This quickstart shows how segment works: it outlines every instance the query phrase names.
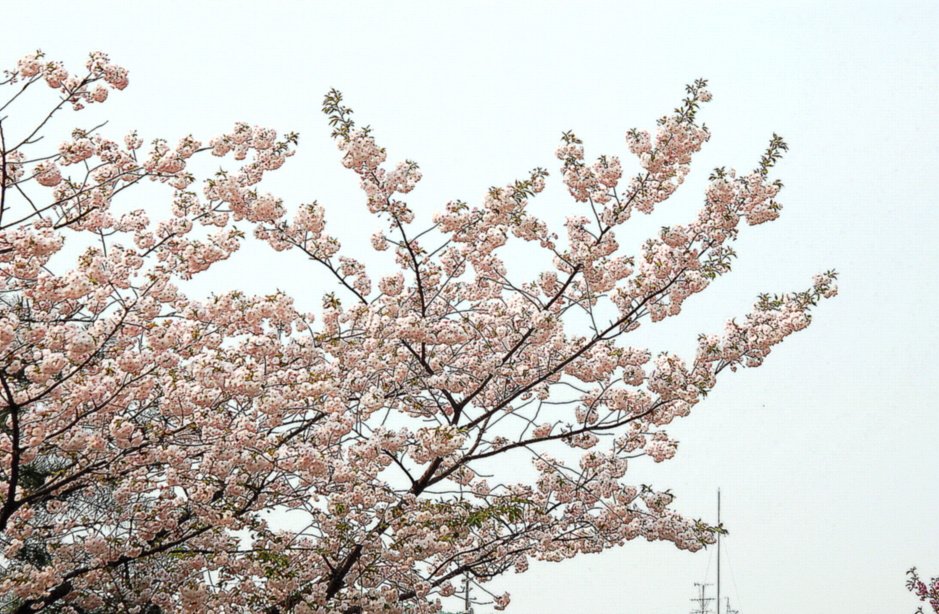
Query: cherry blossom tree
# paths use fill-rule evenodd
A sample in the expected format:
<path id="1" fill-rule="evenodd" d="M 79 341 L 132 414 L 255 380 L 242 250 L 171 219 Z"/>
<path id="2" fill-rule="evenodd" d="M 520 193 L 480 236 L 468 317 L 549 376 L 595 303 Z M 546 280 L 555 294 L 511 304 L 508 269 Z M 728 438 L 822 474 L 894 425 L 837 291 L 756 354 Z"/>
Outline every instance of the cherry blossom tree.
<path id="1" fill-rule="evenodd" d="M 693 357 L 651 353 L 624 342 L 637 327 L 679 314 L 686 300 L 730 271 L 739 230 L 778 218 L 781 183 L 767 177 L 787 145 L 775 136 L 753 173 L 716 169 L 706 184 L 703 207 L 695 218 L 664 228 L 631 256 L 622 254 L 616 235 L 634 213 L 649 214 L 676 191 L 711 132 L 697 120 L 701 104 L 710 99 L 704 80 L 691 84 L 680 107 L 659 120 L 655 133 L 632 129 L 625 138 L 639 168 L 627 179 L 616 155 L 586 161 L 582 140 L 566 132 L 557 151 L 563 182 L 575 204 L 563 240 L 529 206 L 546 185 L 546 170 L 489 190 L 477 205 L 452 200 L 421 229 L 404 198 L 422 178 L 415 161 L 386 164 L 387 153 L 333 91 L 323 101 L 344 166 L 357 175 L 368 209 L 385 227 L 371 238 L 375 250 L 388 253 L 397 271 L 372 283 L 365 261 L 343 253 L 339 241 L 326 233 L 325 208 L 317 203 L 290 206 L 258 185 L 293 154 L 298 136 L 241 123 L 205 144 L 193 136 L 145 143 L 135 132 L 115 142 L 95 128 L 78 129 L 56 147 L 41 139 L 55 113 L 102 102 L 128 84 L 127 71 L 96 52 L 76 75 L 38 53 L 24 57 L 2 82 L 12 93 L 0 110 L 0 596 L 3 612 L 298 612 L 434 612 L 466 576 L 502 610 L 510 595 L 488 592 L 489 582 L 510 569 L 523 573 L 531 560 L 560 561 L 644 538 L 695 551 L 713 543 L 719 528 L 682 516 L 671 508 L 673 494 L 625 481 L 629 463 L 671 459 L 678 446 L 664 428 L 699 404 L 727 369 L 760 366 L 776 344 L 810 323 L 809 309 L 836 292 L 834 272 L 818 275 L 807 291 L 760 296 L 751 314 L 729 320 L 722 332 L 700 335 Z M 232 255 L 251 235 L 278 251 L 298 250 L 336 280 L 318 315 L 302 313 L 285 292 L 253 297 L 236 289 L 197 301 L 177 287 Z M 167 208 L 142 210 L 123 194 L 142 183 L 167 192 Z M 513 249 L 525 244 L 544 255 L 544 266 L 532 277 L 506 262 Z M 191 159 L 208 155 L 235 161 L 197 187 Z M 29 129 L 14 114 L 37 110 L 43 82 L 55 92 L 45 114 Z"/>
<path id="2" fill-rule="evenodd" d="M 928 583 L 921 580 L 915 567 L 906 572 L 908 576 L 907 583 L 907 589 L 912 592 L 923 602 L 928 602 L 932 612 L 939 614 L 939 576 L 932 578 Z M 923 614 L 922 605 L 917 609 L 916 614 Z"/>

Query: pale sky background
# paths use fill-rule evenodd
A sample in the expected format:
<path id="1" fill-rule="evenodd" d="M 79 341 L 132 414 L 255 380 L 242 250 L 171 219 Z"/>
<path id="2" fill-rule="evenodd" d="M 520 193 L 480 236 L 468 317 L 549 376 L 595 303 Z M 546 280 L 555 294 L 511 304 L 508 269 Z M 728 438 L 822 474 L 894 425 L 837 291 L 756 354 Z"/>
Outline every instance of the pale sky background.
<path id="1" fill-rule="evenodd" d="M 916 564 L 926 575 L 939 575 L 939 414 L 936 401 L 939 336 L 937 300 L 939 149 L 939 5 L 935 2 L 815 2 L 436 2 L 257 2 L 3 2 L 0 65 L 11 69 L 19 57 L 38 48 L 77 69 L 91 50 L 101 49 L 130 70 L 131 85 L 100 108 L 65 116 L 64 130 L 111 119 L 103 132 L 116 139 L 135 127 L 146 140 L 194 135 L 205 140 L 243 121 L 301 133 L 299 152 L 266 186 L 292 205 L 317 199 L 326 206 L 331 229 L 353 253 L 375 254 L 364 245 L 381 224 L 368 216 L 354 175 L 342 167 L 320 107 L 323 94 L 336 86 L 394 160 L 418 160 L 426 177 L 408 199 L 424 220 L 451 198 L 477 203 L 489 186 L 506 184 L 538 165 L 553 171 L 548 190 L 530 205 L 540 214 L 555 219 L 581 212 L 560 186 L 555 148 L 563 130 L 573 130 L 585 141 L 588 158 L 620 154 L 629 175 L 637 168 L 622 138 L 630 127 L 654 129 L 656 119 L 680 104 L 686 82 L 707 77 L 714 99 L 701 113 L 713 133 L 680 191 L 651 217 L 634 218 L 619 235 L 622 245 L 636 247 L 662 225 L 688 222 L 701 204 L 707 175 L 717 165 L 752 170 L 774 131 L 786 137 L 791 151 L 773 173 L 785 183 L 780 220 L 742 231 L 734 272 L 686 303 L 682 316 L 639 330 L 653 350 L 672 349 L 691 357 L 698 332 L 720 332 L 726 318 L 746 314 L 758 293 L 804 289 L 817 271 L 839 270 L 841 295 L 822 304 L 811 327 L 785 341 L 759 369 L 726 374 L 705 402 L 671 429 L 682 441 L 676 458 L 660 465 L 634 462 L 633 479 L 675 491 L 677 511 L 714 521 L 716 489 L 723 489 L 723 520 L 730 531 L 724 552 L 724 593 L 743 614 L 912 613 L 916 601 L 904 588 L 904 571 Z M 489 587 L 512 592 L 514 614 L 684 614 L 692 609 L 693 583 L 703 581 L 713 550 L 688 555 L 665 543 L 632 542 L 623 548 L 558 564 L 533 564 L 528 574 L 504 576 Z M 245 251 L 204 276 L 191 294 L 239 286 L 258 293 L 283 288 L 314 310 L 326 281 L 298 256 Z"/>

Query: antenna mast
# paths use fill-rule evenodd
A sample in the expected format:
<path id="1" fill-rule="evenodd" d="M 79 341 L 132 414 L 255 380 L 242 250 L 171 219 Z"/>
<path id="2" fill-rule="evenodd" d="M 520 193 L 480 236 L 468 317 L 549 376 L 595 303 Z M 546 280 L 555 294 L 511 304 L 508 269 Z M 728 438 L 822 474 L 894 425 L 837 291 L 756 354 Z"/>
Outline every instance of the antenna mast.
<path id="1" fill-rule="evenodd" d="M 709 614 L 713 611 L 708 608 L 712 598 L 705 597 L 705 591 L 707 586 L 711 586 L 708 584 L 694 583 L 699 590 L 699 597 L 690 600 L 699 604 L 699 608 L 691 612 L 691 614 Z"/>

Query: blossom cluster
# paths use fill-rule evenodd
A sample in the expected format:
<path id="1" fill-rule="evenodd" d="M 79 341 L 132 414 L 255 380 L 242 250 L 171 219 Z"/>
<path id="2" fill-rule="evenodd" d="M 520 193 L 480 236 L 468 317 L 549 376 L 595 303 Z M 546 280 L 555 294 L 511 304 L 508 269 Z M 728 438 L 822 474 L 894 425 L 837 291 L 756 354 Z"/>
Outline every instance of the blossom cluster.
<path id="1" fill-rule="evenodd" d="M 10 84 L 20 80 L 32 81 L 44 80 L 49 87 L 58 90 L 63 96 L 63 102 L 70 102 L 75 110 L 81 110 L 87 104 L 104 102 L 108 97 L 109 89 L 123 90 L 129 83 L 127 69 L 110 62 L 108 55 L 101 52 L 92 53 L 86 63 L 87 74 L 83 76 L 68 73 L 61 61 L 44 61 L 44 55 L 41 51 L 27 55 L 19 60 L 15 71 L 7 72 Z"/>
<path id="2" fill-rule="evenodd" d="M 915 567 L 908 571 L 907 588 L 917 596 L 922 602 L 927 602 L 934 613 L 939 613 L 939 577 L 935 577 L 927 582 L 920 578 Z M 917 609 L 917 614 L 923 614 L 922 606 Z"/>

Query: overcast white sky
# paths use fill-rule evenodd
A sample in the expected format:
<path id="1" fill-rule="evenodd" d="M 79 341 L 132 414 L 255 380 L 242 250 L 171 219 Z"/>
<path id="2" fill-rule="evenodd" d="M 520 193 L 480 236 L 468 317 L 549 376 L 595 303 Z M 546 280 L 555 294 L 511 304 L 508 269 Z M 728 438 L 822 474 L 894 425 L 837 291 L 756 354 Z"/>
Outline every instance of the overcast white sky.
<path id="1" fill-rule="evenodd" d="M 478 202 L 489 186 L 510 182 L 537 165 L 554 171 L 549 190 L 532 203 L 540 214 L 558 219 L 579 212 L 560 188 L 554 151 L 563 130 L 574 130 L 586 143 L 588 157 L 621 154 L 627 169 L 636 168 L 622 138 L 629 127 L 653 129 L 655 120 L 679 104 L 687 82 L 708 77 L 714 99 L 701 113 L 713 133 L 683 188 L 651 218 L 636 219 L 620 243 L 637 246 L 661 225 L 687 222 L 700 205 L 707 175 L 714 166 L 752 170 L 774 131 L 786 137 L 791 151 L 774 173 L 785 182 L 779 221 L 743 231 L 734 272 L 687 303 L 681 317 L 641 331 L 652 348 L 691 352 L 698 332 L 719 332 L 726 317 L 745 315 L 759 292 L 804 289 L 814 273 L 835 267 L 841 274 L 841 295 L 818 308 L 813 326 L 791 338 L 758 369 L 727 375 L 703 405 L 673 429 L 682 439 L 677 458 L 657 466 L 636 465 L 635 479 L 677 492 L 677 510 L 714 521 L 716 489 L 722 488 L 726 526 L 724 590 L 742 614 L 912 612 L 915 600 L 904 589 L 904 573 L 911 565 L 939 575 L 939 413 L 936 401 L 939 336 L 937 325 L 939 82 L 936 2 L 825 2 L 437 2 L 147 2 L 5 2 L 0 57 L 3 68 L 37 47 L 77 68 L 91 50 L 102 49 L 131 71 L 131 86 L 97 111 L 68 116 L 66 129 L 107 117 L 112 138 L 136 127 L 146 139 L 194 134 L 206 140 L 240 120 L 301 133 L 300 151 L 268 186 L 292 204 L 320 200 L 335 233 L 352 249 L 381 226 L 367 215 L 353 175 L 341 167 L 320 107 L 323 93 L 336 86 L 394 159 L 418 160 L 426 176 L 410 200 L 424 219 L 452 198 Z M 492 587 L 511 591 L 516 614 L 588 612 L 682 614 L 692 609 L 693 583 L 704 579 L 711 553 L 682 553 L 665 544 L 631 543 L 621 549 L 560 564 L 533 565 L 529 574 L 505 577 Z M 239 285 L 253 291 L 287 290 L 314 309 L 324 284 L 299 257 L 248 251 L 203 277 L 201 290 Z"/>

